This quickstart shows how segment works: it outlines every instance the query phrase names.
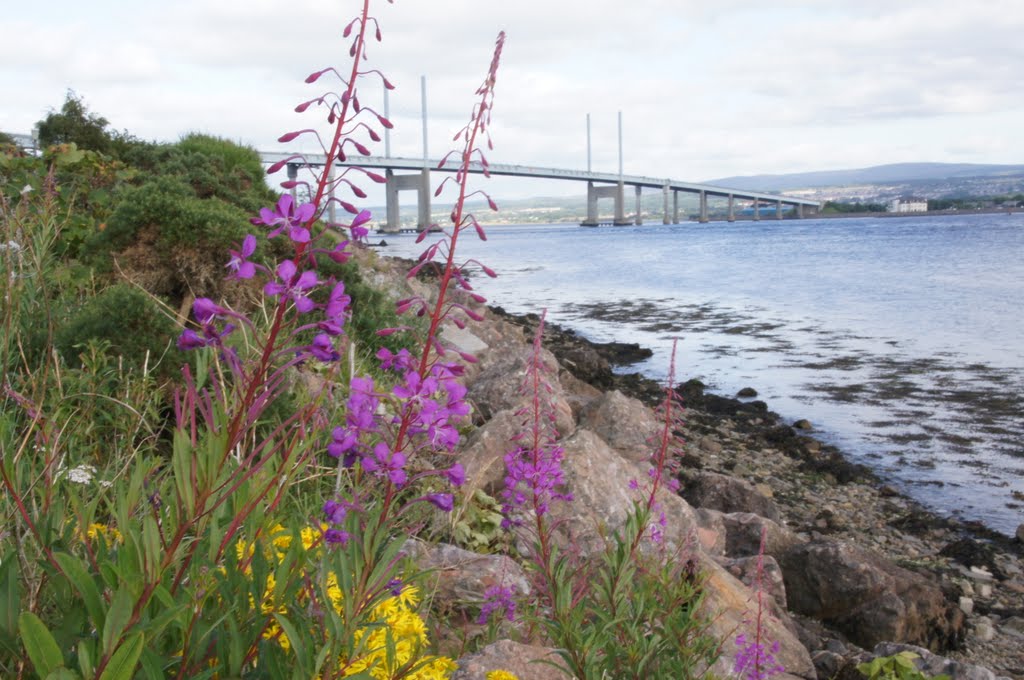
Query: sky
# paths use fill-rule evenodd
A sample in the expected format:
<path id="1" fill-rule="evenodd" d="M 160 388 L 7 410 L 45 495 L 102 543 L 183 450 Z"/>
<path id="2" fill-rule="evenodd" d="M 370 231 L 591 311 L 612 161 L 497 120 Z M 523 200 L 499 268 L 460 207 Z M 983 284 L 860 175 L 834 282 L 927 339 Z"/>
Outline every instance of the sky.
<path id="1" fill-rule="evenodd" d="M 592 169 L 618 171 L 617 115 L 622 111 L 625 173 L 701 182 L 727 176 L 854 168 L 898 162 L 1024 163 L 1024 3 L 1016 0 L 470 0 L 375 0 L 370 10 L 382 29 L 383 42 L 370 44 L 368 67 L 379 69 L 397 86 L 390 96 L 392 156 L 422 157 L 420 76 L 426 76 L 429 153 L 437 158 L 451 148 L 451 135 L 466 123 L 500 29 L 508 35 L 497 78 L 490 162 L 582 169 L 587 167 L 586 116 L 591 118 Z M 91 110 L 140 138 L 168 142 L 197 130 L 272 151 L 293 150 L 275 139 L 292 129 L 327 126 L 320 113 L 296 114 L 294 105 L 324 92 L 323 80 L 311 86 L 302 81 L 311 71 L 348 65 L 348 44 L 341 31 L 362 5 L 359 0 L 178 0 L 170 3 L 147 0 L 51 0 L 44 5 L 7 3 L 0 47 L 0 131 L 26 133 L 73 88 Z M 496 179 L 497 194 L 512 197 L 580 194 L 575 183 Z M 359 88 L 362 105 L 383 108 L 382 86 L 368 78 Z"/>

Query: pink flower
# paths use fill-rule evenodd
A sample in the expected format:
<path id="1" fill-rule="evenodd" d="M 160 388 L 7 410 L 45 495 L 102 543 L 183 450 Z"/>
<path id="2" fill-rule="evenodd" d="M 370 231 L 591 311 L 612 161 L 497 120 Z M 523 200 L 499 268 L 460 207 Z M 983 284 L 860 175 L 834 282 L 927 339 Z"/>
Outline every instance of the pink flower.
<path id="1" fill-rule="evenodd" d="M 316 207 L 311 203 L 306 203 L 296 208 L 293 199 L 290 194 L 283 194 L 279 200 L 274 210 L 267 208 L 261 208 L 259 217 L 251 220 L 253 224 L 261 224 L 274 228 L 268 233 L 267 238 L 273 238 L 287 228 L 291 240 L 297 243 L 306 243 L 310 241 L 310 231 L 304 226 L 311 221 Z"/>

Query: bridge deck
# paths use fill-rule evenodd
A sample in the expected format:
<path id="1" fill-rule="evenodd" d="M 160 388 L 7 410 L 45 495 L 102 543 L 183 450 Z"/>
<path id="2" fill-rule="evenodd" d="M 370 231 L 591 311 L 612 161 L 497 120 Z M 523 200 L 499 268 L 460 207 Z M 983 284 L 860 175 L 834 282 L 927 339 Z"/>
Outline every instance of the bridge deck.
<path id="1" fill-rule="evenodd" d="M 743 200 L 755 200 L 788 205 L 802 205 L 815 208 L 820 207 L 820 203 L 813 200 L 775 194 L 749 191 L 711 185 L 643 176 L 614 174 L 507 164 L 487 164 L 489 174 L 497 175 L 569 180 L 611 184 L 622 182 L 626 185 L 662 189 L 667 186 L 669 190 L 696 193 L 704 192 L 707 196 L 730 197 Z M 454 172 L 459 169 L 454 159 L 443 167 L 438 167 L 440 160 L 429 160 L 426 165 L 423 159 L 389 158 L 374 156 L 350 156 L 339 166 L 356 165 L 366 168 L 405 170 L 421 170 L 426 167 L 432 171 Z M 259 152 L 264 163 L 274 163 L 293 155 L 289 153 Z M 321 167 L 327 158 L 322 154 L 306 154 L 305 158 L 308 165 Z M 483 173 L 483 166 L 476 160 L 470 167 L 470 172 Z"/>

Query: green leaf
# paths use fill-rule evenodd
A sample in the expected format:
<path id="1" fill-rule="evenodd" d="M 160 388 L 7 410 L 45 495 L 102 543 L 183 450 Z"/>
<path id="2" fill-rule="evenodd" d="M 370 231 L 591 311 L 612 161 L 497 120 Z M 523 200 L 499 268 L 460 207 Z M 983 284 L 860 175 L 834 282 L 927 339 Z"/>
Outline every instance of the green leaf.
<path id="1" fill-rule="evenodd" d="M 112 653 L 120 638 L 131 616 L 133 604 L 131 595 L 126 586 L 122 585 L 115 594 L 108 611 L 102 635 L 102 646 L 105 654 Z"/>
<path id="2" fill-rule="evenodd" d="M 105 619 L 103 604 L 99 590 L 94 581 L 79 559 L 65 553 L 56 553 L 54 556 L 62 571 L 82 598 L 86 609 L 92 622 L 93 627 L 97 630 L 103 630 Z"/>
<path id="3" fill-rule="evenodd" d="M 12 634 L 17 630 L 20 605 L 21 590 L 18 569 L 18 562 L 13 552 L 5 556 L 0 567 L 0 629 Z"/>
<path id="4" fill-rule="evenodd" d="M 80 680 L 81 676 L 77 673 L 64 667 L 61 667 L 56 669 L 46 676 L 45 680 Z"/>
<path id="5" fill-rule="evenodd" d="M 18 628 L 26 651 L 37 673 L 41 678 L 45 678 L 56 669 L 64 665 L 63 656 L 56 641 L 40 618 L 31 612 L 22 612 L 18 619 Z"/>
<path id="6" fill-rule="evenodd" d="M 95 646 L 94 641 L 84 639 L 79 641 L 77 649 L 78 651 L 78 657 L 79 667 L 84 677 L 93 677 L 95 674 L 95 667 L 93 661 Z"/>
<path id="7" fill-rule="evenodd" d="M 99 680 L 131 680 L 134 671 L 144 647 L 144 635 L 140 631 L 126 638 L 113 655 L 100 677 Z"/>

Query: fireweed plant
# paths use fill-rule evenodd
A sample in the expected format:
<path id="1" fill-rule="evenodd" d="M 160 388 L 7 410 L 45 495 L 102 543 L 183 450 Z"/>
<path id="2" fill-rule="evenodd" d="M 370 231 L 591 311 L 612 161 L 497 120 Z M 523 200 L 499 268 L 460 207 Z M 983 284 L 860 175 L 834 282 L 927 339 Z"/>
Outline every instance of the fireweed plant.
<path id="1" fill-rule="evenodd" d="M 366 237 L 369 213 L 331 195 L 346 186 L 358 199 L 366 196 L 353 177 L 384 181 L 379 175 L 351 166 L 334 178 L 329 168 L 352 152 L 369 153 L 359 136 L 375 141 L 391 121 L 360 103 L 357 85 L 371 78 L 393 87 L 379 71 L 365 68 L 370 38 L 382 39 L 368 0 L 361 0 L 359 14 L 344 28 L 351 64 L 345 72 L 330 67 L 312 73 L 307 83 L 334 76 L 341 87 L 302 103 L 295 110 L 322 113 L 332 128 L 326 139 L 310 128 L 284 134 L 282 144 L 306 135 L 320 140 L 326 160 L 322 172 L 281 183 L 288 190 L 304 189 L 310 200 L 301 202 L 286 194 L 251 220 L 255 230 L 226 255 L 228 277 L 262 285 L 263 315 L 248 316 L 202 296 L 191 305 L 193 323 L 179 335 L 176 346 L 194 357 L 174 398 L 174 425 L 168 454 L 140 447 L 113 469 L 85 468 L 60 441 L 71 424 L 52 420 L 34 397 L 4 384 L 4 411 L 0 423 L 5 520 L 0 558 L 0 663 L 5 676 L 120 680 L 130 678 L 305 677 L 446 679 L 456 668 L 452 659 L 430 654 L 415 572 L 402 550 L 405 538 L 428 521 L 431 512 L 452 510 L 454 489 L 464 483 L 464 469 L 451 458 L 459 439 L 458 426 L 469 412 L 459 364 L 439 339 L 442 325 L 480 317 L 468 304 L 479 301 L 455 258 L 458 238 L 469 227 L 485 238 L 475 216 L 464 212 L 471 163 L 487 164 L 479 144 L 487 140 L 503 34 L 499 34 L 491 64 L 467 125 L 456 137 L 463 145 L 443 162 L 459 164 L 452 184 L 458 189 L 448 234 L 425 252 L 417 269 L 433 261 L 440 267 L 440 287 L 433 301 L 413 297 L 399 302 L 399 310 L 425 316 L 427 329 L 416 350 L 381 350 L 377 374 L 357 374 L 354 347 L 345 331 L 353 302 L 340 281 L 322 273 L 321 263 L 348 261 L 354 242 Z M 342 224 L 323 223 L 331 199 L 354 217 Z M 304 160 L 295 156 L 270 168 L 271 173 Z M 281 402 L 292 406 L 281 416 L 274 410 Z M 316 463 L 331 462 L 329 478 Z"/>
<path id="2" fill-rule="evenodd" d="M 646 481 L 631 480 L 628 487 L 638 495 L 622 529 L 606 536 L 604 550 L 588 557 L 558 534 L 566 515 L 552 512 L 553 504 L 572 503 L 562 466 L 564 452 L 557 442 L 551 396 L 553 391 L 540 353 L 545 315 L 541 316 L 522 388 L 530 401 L 520 413 L 525 419 L 518 447 L 506 455 L 505 499 L 506 526 L 517 531 L 528 543 L 526 564 L 534 577 L 534 597 L 526 603 L 525 621 L 540 626 L 558 650 L 562 663 L 556 665 L 571 677 L 583 679 L 668 677 L 681 679 L 703 677 L 718 655 L 718 642 L 705 632 L 708 623 L 702 612 L 701 580 L 692 560 L 686 559 L 686 545 L 670 550 L 663 532 L 668 521 L 657 499 L 662 487 L 674 492 L 679 488 L 673 477 L 677 467 L 677 396 L 671 388 L 674 378 L 674 351 L 661 412 L 663 426 L 654 445 Z M 490 593 L 481 610 L 481 622 L 498 614 L 511 618 L 517 613 L 510 593 L 497 590 Z"/>

